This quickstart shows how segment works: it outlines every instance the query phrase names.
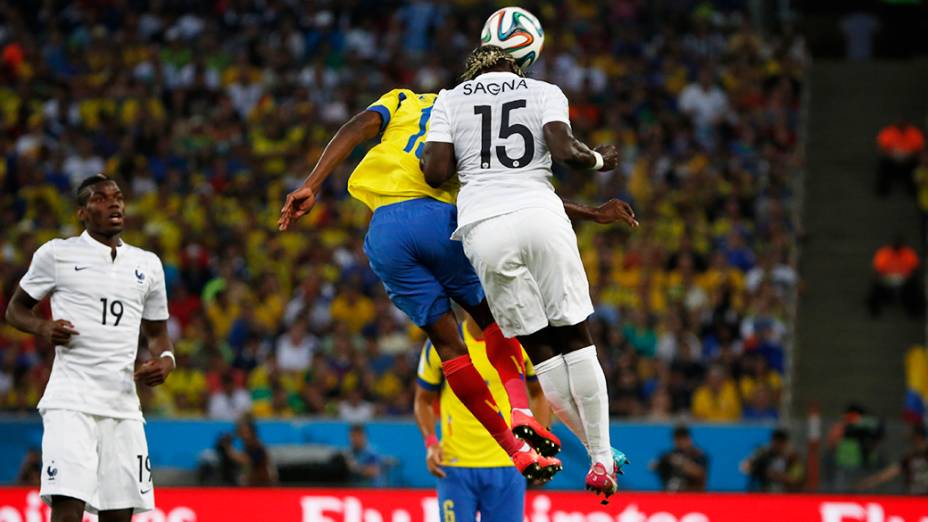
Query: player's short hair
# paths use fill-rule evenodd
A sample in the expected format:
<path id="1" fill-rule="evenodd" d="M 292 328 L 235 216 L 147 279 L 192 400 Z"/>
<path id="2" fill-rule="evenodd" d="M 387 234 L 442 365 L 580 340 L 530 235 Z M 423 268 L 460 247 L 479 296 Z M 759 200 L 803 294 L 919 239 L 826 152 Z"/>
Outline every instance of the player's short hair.
<path id="1" fill-rule="evenodd" d="M 680 425 L 676 426 L 673 432 L 673 438 L 675 439 L 687 437 L 691 436 L 689 428 L 685 425 Z"/>
<path id="2" fill-rule="evenodd" d="M 76 191 L 76 197 L 78 206 L 82 207 L 85 206 L 92 192 L 89 188 L 101 182 L 111 181 L 113 180 L 101 172 L 84 179 L 79 185 Z"/>
<path id="3" fill-rule="evenodd" d="M 465 81 L 474 79 L 480 74 L 493 68 L 502 65 L 508 66 L 511 72 L 523 77 L 523 74 L 516 62 L 505 50 L 497 46 L 491 45 L 484 45 L 474 49 L 465 61 L 465 71 L 460 77 Z"/>

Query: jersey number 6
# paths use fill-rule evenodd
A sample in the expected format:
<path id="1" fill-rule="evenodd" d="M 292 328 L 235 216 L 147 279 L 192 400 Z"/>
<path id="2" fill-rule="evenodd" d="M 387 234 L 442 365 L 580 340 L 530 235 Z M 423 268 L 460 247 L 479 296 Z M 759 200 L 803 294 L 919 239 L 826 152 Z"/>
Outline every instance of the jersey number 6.
<path id="1" fill-rule="evenodd" d="M 499 139 L 506 139 L 513 135 L 520 135 L 524 141 L 524 147 L 522 156 L 518 158 L 509 158 L 504 145 L 496 146 L 496 154 L 500 163 L 508 168 L 517 168 L 526 166 L 534 156 L 534 138 L 528 127 L 522 124 L 510 124 L 510 112 L 515 109 L 525 108 L 528 104 L 524 98 L 507 102 L 501 105 L 502 111 L 499 135 Z M 491 156 L 490 148 L 492 139 L 491 135 L 492 107 L 488 105 L 474 106 L 474 114 L 481 116 L 481 167 L 485 169 L 490 168 Z"/>

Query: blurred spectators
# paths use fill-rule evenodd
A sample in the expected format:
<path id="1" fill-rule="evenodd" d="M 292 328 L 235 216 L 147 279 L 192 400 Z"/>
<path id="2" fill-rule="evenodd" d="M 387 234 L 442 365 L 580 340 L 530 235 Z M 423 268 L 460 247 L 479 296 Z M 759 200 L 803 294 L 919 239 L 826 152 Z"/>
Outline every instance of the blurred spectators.
<path id="1" fill-rule="evenodd" d="M 673 492 L 704 491 L 707 483 L 708 457 L 693 444 L 690 431 L 686 426 L 680 425 L 673 430 L 673 448 L 660 456 L 651 466 L 660 479 L 664 490 Z"/>
<path id="2" fill-rule="evenodd" d="M 898 462 L 892 464 L 873 476 L 867 478 L 859 485 L 859 489 L 865 490 L 873 488 L 891 481 L 900 476 L 902 477 L 907 494 L 924 496 L 928 494 L 928 441 L 925 426 L 920 422 L 912 427 L 910 447 Z"/>
<path id="3" fill-rule="evenodd" d="M 910 193 L 915 194 L 915 180 L 913 175 L 921 154 L 925 148 L 925 142 L 923 133 L 919 128 L 903 119 L 901 119 L 884 127 L 878 134 L 877 141 L 879 152 L 879 160 L 877 186 L 877 193 L 881 195 L 887 195 L 894 183 L 901 183 Z"/>
<path id="4" fill-rule="evenodd" d="M 874 255 L 872 263 L 874 271 L 874 277 L 867 300 L 868 307 L 872 317 L 879 317 L 882 311 L 883 306 L 898 299 L 911 317 L 920 318 L 925 305 L 924 289 L 921 285 L 918 269 L 920 262 L 917 252 L 911 247 L 906 245 L 901 235 L 891 243 L 880 247 Z"/>
<path id="5" fill-rule="evenodd" d="M 696 390 L 693 397 L 693 416 L 699 420 L 721 422 L 732 422 L 741 419 L 742 408 L 740 397 L 735 384 L 722 366 L 714 365 L 709 369 L 705 383 L 699 386 Z"/>
<path id="6" fill-rule="evenodd" d="M 0 234 L 0 309 L 38 246 L 52 237 L 79 234 L 73 212 L 71 177 L 102 169 L 120 179 L 128 204 L 125 241 L 158 252 L 164 263 L 179 368 L 163 389 L 141 390 L 146 415 L 204 416 L 215 402 L 223 417 L 239 412 L 246 388 L 256 416 L 322 415 L 362 420 L 375 415 L 409 415 L 413 362 L 421 335 L 389 301 L 368 265 L 362 247 L 369 211 L 346 195 L 346 178 L 364 150 L 355 151 L 324 187 L 318 205 L 291 233 L 279 234 L 273 225 L 284 194 L 300 182 L 338 126 L 386 91 L 399 86 L 434 91 L 455 81 L 465 54 L 477 44 L 480 26 L 495 5 L 458 1 L 447 3 L 321 3 L 308 10 L 289 2 L 230 2 L 71 3 L 59 11 L 41 2 L 11 4 L 0 15 L 0 43 L 22 49 L 15 61 L 0 68 L 1 212 L 5 226 Z M 589 143 L 616 143 L 624 161 L 614 172 L 579 175 L 557 166 L 558 191 L 566 198 L 590 201 L 616 196 L 632 202 L 643 225 L 638 232 L 579 223 L 577 233 L 596 306 L 592 330 L 603 355 L 616 416 L 687 417 L 710 364 L 738 379 L 746 352 L 762 350 L 772 371 L 781 372 L 795 287 L 795 234 L 793 176 L 799 161 L 798 112 L 806 54 L 803 39 L 791 31 L 765 33 L 752 25 L 742 2 L 706 2 L 696 11 L 639 2 L 595 3 L 581 9 L 572 2 L 554 1 L 537 8 L 549 42 L 530 75 L 560 84 L 570 101 L 573 132 Z M 32 412 L 50 371 L 51 350 L 42 343 L 0 326 L 0 409 Z M 763 392 L 736 399 L 765 410 Z M 234 391 L 224 391 L 225 373 L 235 376 Z M 430 33 L 444 34 L 440 45 L 429 45 Z"/>
<path id="7" fill-rule="evenodd" d="M 744 418 L 754 420 L 776 420 L 779 415 L 777 406 L 783 385 L 782 379 L 779 373 L 769 368 L 766 358 L 760 353 L 753 353 L 744 357 L 745 365 L 738 383 L 740 394 L 745 400 L 743 411 Z"/>
<path id="8" fill-rule="evenodd" d="M 214 463 L 211 459 L 201 459 L 200 468 L 200 481 L 205 483 L 208 481 L 217 485 L 239 485 L 240 473 L 240 463 L 239 465 L 237 450 L 234 445 L 234 438 L 232 434 L 224 433 L 218 439 L 216 443 L 215 450 L 216 458 Z"/>
<path id="9" fill-rule="evenodd" d="M 351 473 L 352 480 L 359 484 L 374 486 L 383 484 L 384 476 L 383 463 L 381 457 L 371 449 L 370 445 L 367 441 L 367 434 L 364 430 L 364 426 L 355 423 L 348 433 L 349 444 L 347 457 L 348 463 L 348 468 Z"/>
<path id="10" fill-rule="evenodd" d="M 922 345 L 913 345 L 907 351 L 905 357 L 906 395 L 904 414 L 905 420 L 911 423 L 921 423 L 924 419 L 928 419 L 928 349 Z"/>
<path id="11" fill-rule="evenodd" d="M 880 20 L 873 14 L 861 11 L 854 11 L 841 18 L 840 27 L 845 39 L 846 56 L 849 60 L 860 61 L 865 61 L 872 58 L 875 37 L 881 28 Z"/>
<path id="12" fill-rule="evenodd" d="M 928 152 L 923 151 L 919 156 L 919 161 L 913 173 L 913 178 L 916 190 L 916 201 L 920 214 L 921 224 L 919 237 L 928 237 Z"/>
<path id="13" fill-rule="evenodd" d="M 227 373 L 222 375 L 220 387 L 210 395 L 208 407 L 208 415 L 211 419 L 224 420 L 234 420 L 251 411 L 252 402 L 250 393 L 240 385 L 236 383 L 233 375 Z"/>
<path id="14" fill-rule="evenodd" d="M 20 466 L 16 481 L 16 485 L 35 487 L 40 485 L 42 469 L 41 451 L 37 448 L 30 448 L 26 453 Z"/>
<path id="15" fill-rule="evenodd" d="M 338 415 L 341 420 L 353 423 L 365 422 L 371 420 L 374 415 L 374 405 L 364 399 L 362 393 L 358 388 L 349 392 L 346 398 L 341 401 L 338 407 Z"/>
<path id="16" fill-rule="evenodd" d="M 829 430 L 826 441 L 826 462 L 829 466 L 836 491 L 848 491 L 864 477 L 880 469 L 884 462 L 879 446 L 884 436 L 884 426 L 879 418 L 869 415 L 863 407 L 857 404 L 849 404 L 842 418 Z"/>
<path id="17" fill-rule="evenodd" d="M 218 472 L 221 483 L 245 486 L 268 486 L 277 483 L 277 473 L 266 447 L 259 439 L 254 421 L 250 416 L 246 415 L 237 420 L 235 436 L 228 434 L 222 435 L 217 443 L 216 451 L 218 455 Z"/>
<path id="18" fill-rule="evenodd" d="M 315 338 L 306 333 L 306 325 L 302 319 L 297 319 L 290 326 L 287 332 L 278 338 L 276 348 L 276 358 L 277 368 L 284 372 L 303 372 L 309 369 L 317 343 Z"/>
<path id="19" fill-rule="evenodd" d="M 779 493 L 800 491 L 804 477 L 804 468 L 800 457 L 791 447 L 789 434 L 785 430 L 779 429 L 772 432 L 770 444 L 766 447 L 761 448 L 747 459 L 741 463 L 741 469 L 749 478 L 748 491 Z"/>

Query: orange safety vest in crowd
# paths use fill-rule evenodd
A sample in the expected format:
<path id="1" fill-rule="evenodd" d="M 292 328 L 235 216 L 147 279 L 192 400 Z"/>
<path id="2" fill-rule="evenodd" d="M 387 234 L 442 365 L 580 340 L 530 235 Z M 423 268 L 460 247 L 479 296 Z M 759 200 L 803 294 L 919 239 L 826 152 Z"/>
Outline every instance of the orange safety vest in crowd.
<path id="1" fill-rule="evenodd" d="M 907 279 L 919 265 L 919 260 L 915 250 L 907 246 L 897 250 L 891 246 L 883 246 L 877 250 L 873 260 L 874 269 L 880 274 L 884 276 L 900 276 Z"/>
<path id="2" fill-rule="evenodd" d="M 901 126 L 893 125 L 889 125 L 880 131 L 877 142 L 880 148 L 884 151 L 890 153 L 914 154 L 920 152 L 924 147 L 924 137 L 921 131 L 917 127 L 910 125 Z"/>

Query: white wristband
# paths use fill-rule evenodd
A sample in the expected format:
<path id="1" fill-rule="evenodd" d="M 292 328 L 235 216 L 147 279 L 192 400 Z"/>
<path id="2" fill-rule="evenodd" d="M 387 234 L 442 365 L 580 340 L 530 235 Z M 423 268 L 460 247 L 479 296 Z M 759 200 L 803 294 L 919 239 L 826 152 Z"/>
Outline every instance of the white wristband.
<path id="1" fill-rule="evenodd" d="M 603 168 L 604 164 L 604 159 L 602 155 L 598 152 L 594 150 L 592 152 L 593 156 L 594 154 L 595 162 L 592 169 L 597 171 Z"/>
<path id="2" fill-rule="evenodd" d="M 172 362 L 173 367 L 176 368 L 176 360 L 174 355 L 172 351 L 168 350 L 166 350 L 161 353 L 160 357 L 163 358 L 170 358 Z"/>

